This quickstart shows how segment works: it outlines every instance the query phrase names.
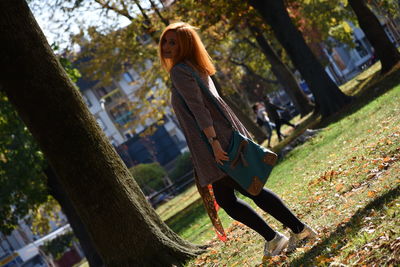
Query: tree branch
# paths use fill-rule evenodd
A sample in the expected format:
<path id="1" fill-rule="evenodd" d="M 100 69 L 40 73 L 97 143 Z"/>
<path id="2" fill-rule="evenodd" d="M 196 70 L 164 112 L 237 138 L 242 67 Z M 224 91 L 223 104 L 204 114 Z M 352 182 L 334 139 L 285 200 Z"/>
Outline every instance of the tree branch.
<path id="1" fill-rule="evenodd" d="M 258 74 L 246 64 L 242 62 L 237 61 L 232 58 L 229 58 L 229 61 L 234 64 L 240 66 L 244 68 L 247 73 L 267 83 L 278 84 L 280 83 L 276 80 L 273 80 L 267 79 Z"/>
<path id="2" fill-rule="evenodd" d="M 122 9 L 117 8 L 114 4 L 110 5 L 109 1 L 99 0 L 95 0 L 95 2 L 96 2 L 102 6 L 102 7 L 108 9 L 106 10 L 111 10 L 123 16 L 124 16 L 130 20 L 133 20 L 133 18 L 129 13 L 125 6 L 123 5 L 124 8 Z"/>
<path id="3" fill-rule="evenodd" d="M 145 20 L 145 24 L 146 24 L 148 25 L 144 25 L 149 28 L 151 24 L 152 24 L 150 19 L 147 15 L 145 11 L 140 4 L 138 0 L 134 0 L 134 1 L 136 5 L 139 9 Z"/>
<path id="4" fill-rule="evenodd" d="M 158 8 L 154 2 L 153 0 L 149 0 L 150 3 L 153 9 L 164 24 L 166 26 L 170 25 L 169 24 L 169 20 L 163 17 L 160 12 Z"/>

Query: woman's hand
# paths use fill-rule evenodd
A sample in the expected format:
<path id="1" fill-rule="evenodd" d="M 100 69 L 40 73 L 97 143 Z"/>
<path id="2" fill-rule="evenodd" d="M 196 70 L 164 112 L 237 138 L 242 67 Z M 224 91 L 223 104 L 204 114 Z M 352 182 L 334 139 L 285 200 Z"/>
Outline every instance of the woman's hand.
<path id="1" fill-rule="evenodd" d="M 223 162 L 221 161 L 228 161 L 229 159 L 228 155 L 222 148 L 219 141 L 218 140 L 214 140 L 213 144 L 212 142 L 212 147 L 215 159 L 217 163 L 223 165 Z"/>

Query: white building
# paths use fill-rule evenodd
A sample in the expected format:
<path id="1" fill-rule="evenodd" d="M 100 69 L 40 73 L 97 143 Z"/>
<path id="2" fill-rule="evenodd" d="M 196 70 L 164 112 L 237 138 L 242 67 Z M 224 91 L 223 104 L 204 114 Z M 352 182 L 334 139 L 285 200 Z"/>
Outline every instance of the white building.
<path id="1" fill-rule="evenodd" d="M 134 135 L 143 131 L 148 126 L 156 122 L 155 120 L 146 120 L 147 125 L 137 125 L 134 129 L 126 126 L 131 122 L 136 119 L 129 106 L 129 102 L 137 100 L 134 93 L 142 86 L 144 82 L 137 72 L 131 69 L 129 71 L 122 74 L 119 78 L 114 80 L 110 86 L 104 86 L 99 82 L 94 82 L 81 79 L 76 83 L 81 91 L 87 105 L 91 113 L 95 116 L 96 120 L 101 128 L 114 146 L 118 146 L 125 142 Z M 180 146 L 181 152 L 187 151 L 187 145 L 181 146 L 185 141 L 184 136 L 172 114 L 172 112 L 167 110 L 167 118 L 163 126 L 176 143 Z"/>
<path id="2" fill-rule="evenodd" d="M 20 220 L 18 227 L 14 230 L 7 236 L 0 232 L 0 259 L 5 256 L 8 255 L 14 251 L 18 250 L 39 239 L 41 236 L 34 234 L 31 229 L 31 226 L 26 223 L 25 220 Z M 57 223 L 54 221 L 50 221 L 50 232 L 54 231 L 60 228 L 60 224 L 64 225 L 67 224 L 67 220 L 65 216 L 62 212 L 58 213 L 59 218 L 59 222 Z"/>
<path id="3" fill-rule="evenodd" d="M 329 60 L 330 64 L 324 69 L 337 84 L 341 84 L 351 79 L 352 78 L 375 61 L 374 51 L 363 31 L 350 22 L 347 23 L 353 28 L 354 48 L 352 48 L 344 44 L 339 44 L 331 49 L 324 49 L 325 54 Z M 398 47 L 400 44 L 400 29 L 396 21 L 387 17 L 379 16 L 381 24 L 390 40 Z"/>

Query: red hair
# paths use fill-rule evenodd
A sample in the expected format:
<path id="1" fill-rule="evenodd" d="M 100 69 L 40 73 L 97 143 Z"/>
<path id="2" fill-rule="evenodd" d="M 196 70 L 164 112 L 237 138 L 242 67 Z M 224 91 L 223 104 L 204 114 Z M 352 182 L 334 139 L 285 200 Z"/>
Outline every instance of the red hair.
<path id="1" fill-rule="evenodd" d="M 204 73 L 208 75 L 213 75 L 216 71 L 211 59 L 194 27 L 186 23 L 182 22 L 178 22 L 169 25 L 165 28 L 161 35 L 158 49 L 161 65 L 169 72 L 174 65 L 185 60 L 189 61 L 199 72 Z M 162 45 L 165 40 L 165 34 L 169 31 L 174 31 L 177 36 L 177 40 L 179 47 L 178 55 L 174 58 L 164 58 L 162 54 Z"/>

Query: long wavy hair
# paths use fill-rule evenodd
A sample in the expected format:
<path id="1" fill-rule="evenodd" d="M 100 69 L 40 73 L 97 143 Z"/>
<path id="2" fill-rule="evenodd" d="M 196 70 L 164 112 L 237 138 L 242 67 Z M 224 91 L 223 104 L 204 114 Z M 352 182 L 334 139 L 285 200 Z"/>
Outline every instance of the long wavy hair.
<path id="1" fill-rule="evenodd" d="M 160 37 L 158 51 L 161 63 L 164 69 L 165 69 L 169 72 L 174 65 L 185 60 L 189 61 L 199 72 L 209 75 L 213 75 L 216 71 L 211 58 L 205 48 L 199 36 L 195 30 L 196 28 L 187 23 L 182 22 L 178 22 L 169 25 L 165 28 Z M 164 58 L 162 52 L 162 46 L 165 41 L 165 35 L 168 31 L 172 31 L 176 32 L 177 37 L 177 41 L 179 45 L 178 55 L 174 58 Z"/>

